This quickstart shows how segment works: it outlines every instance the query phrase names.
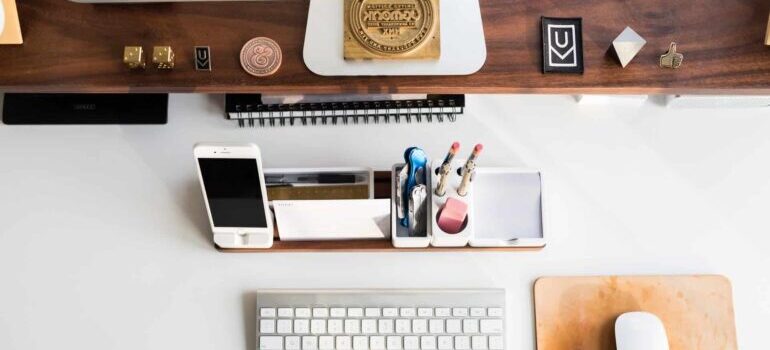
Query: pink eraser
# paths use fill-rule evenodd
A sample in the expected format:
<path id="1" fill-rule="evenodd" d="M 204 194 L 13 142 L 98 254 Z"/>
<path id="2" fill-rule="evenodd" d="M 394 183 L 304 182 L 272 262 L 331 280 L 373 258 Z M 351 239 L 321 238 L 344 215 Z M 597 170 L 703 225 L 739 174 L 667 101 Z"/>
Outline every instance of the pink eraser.
<path id="1" fill-rule="evenodd" d="M 441 209 L 437 221 L 438 226 L 446 233 L 455 234 L 460 232 L 467 216 L 468 210 L 468 205 L 464 202 L 454 198 L 449 198 Z"/>

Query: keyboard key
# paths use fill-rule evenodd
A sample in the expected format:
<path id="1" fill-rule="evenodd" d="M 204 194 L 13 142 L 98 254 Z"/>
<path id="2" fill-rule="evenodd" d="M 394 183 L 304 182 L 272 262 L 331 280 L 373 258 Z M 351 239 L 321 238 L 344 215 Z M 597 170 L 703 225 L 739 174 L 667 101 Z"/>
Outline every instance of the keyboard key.
<path id="1" fill-rule="evenodd" d="M 330 311 L 330 316 L 334 318 L 342 318 L 346 317 L 346 309 L 344 308 L 331 308 Z"/>
<path id="2" fill-rule="evenodd" d="M 385 337 L 383 336 L 373 336 L 369 338 L 370 344 L 370 349 L 373 350 L 385 350 Z"/>
<path id="3" fill-rule="evenodd" d="M 423 334 L 427 333 L 428 329 L 428 323 L 426 319 L 414 319 L 412 322 L 412 333 L 419 334 Z"/>
<path id="4" fill-rule="evenodd" d="M 396 333 L 404 334 L 405 333 L 411 333 L 411 324 L 410 320 L 406 319 L 399 319 L 397 320 L 396 321 Z"/>
<path id="5" fill-rule="evenodd" d="M 302 339 L 302 349 L 305 350 L 318 350 L 317 337 L 313 336 L 303 336 Z"/>
<path id="6" fill-rule="evenodd" d="M 417 350 L 420 348 L 420 344 L 419 337 L 417 336 L 407 336 L 403 338 L 404 344 L 404 350 Z"/>
<path id="7" fill-rule="evenodd" d="M 467 334 L 468 333 L 478 333 L 479 331 L 479 324 L 478 320 L 474 319 L 464 319 L 463 322 L 463 332 Z"/>
<path id="8" fill-rule="evenodd" d="M 453 341 L 452 336 L 439 336 L 438 339 L 438 349 L 441 350 L 449 350 L 453 349 L 454 345 Z"/>
<path id="9" fill-rule="evenodd" d="M 485 317 L 486 315 L 485 309 L 483 308 L 471 308 L 470 311 L 470 315 L 473 317 Z"/>
<path id="10" fill-rule="evenodd" d="M 493 350 L 503 350 L 504 348 L 503 341 L 503 337 L 501 336 L 492 336 L 490 337 L 489 338 L 489 348 Z"/>
<path id="11" fill-rule="evenodd" d="M 401 350 L 402 348 L 402 340 L 400 336 L 388 336 L 387 339 L 387 349 L 390 350 Z"/>
<path id="12" fill-rule="evenodd" d="M 278 317 L 285 318 L 290 318 L 294 317 L 294 312 L 292 308 L 278 308 Z"/>
<path id="13" fill-rule="evenodd" d="M 319 350 L 334 350 L 335 345 L 334 338 L 333 336 L 320 336 L 318 342 L 318 346 Z"/>
<path id="14" fill-rule="evenodd" d="M 276 309 L 274 308 L 261 308 L 260 311 L 260 317 L 267 318 L 272 318 L 276 317 Z"/>
<path id="15" fill-rule="evenodd" d="M 313 308 L 312 313 L 313 317 L 316 318 L 325 318 L 329 316 L 329 309 L 327 308 Z"/>
<path id="16" fill-rule="evenodd" d="M 326 332 L 326 320 L 322 319 L 314 319 L 312 320 L 311 321 L 311 334 L 325 334 Z"/>
<path id="17" fill-rule="evenodd" d="M 354 319 L 348 319 L 344 321 L 344 333 L 349 334 L 357 334 L 361 333 L 361 325 L 360 320 Z"/>
<path id="18" fill-rule="evenodd" d="M 299 308 L 295 309 L 295 317 L 300 318 L 309 318 L 311 317 L 311 313 L 310 308 Z"/>
<path id="19" fill-rule="evenodd" d="M 503 329 L 503 321 L 500 319 L 484 319 L 480 321 L 480 327 L 481 333 L 502 333 Z"/>
<path id="20" fill-rule="evenodd" d="M 382 334 L 390 334 L 394 332 L 394 321 L 391 319 L 380 319 L 378 322 L 378 332 Z"/>
<path id="21" fill-rule="evenodd" d="M 471 346 L 473 350 L 486 350 L 488 349 L 487 344 L 487 337 L 485 336 L 472 336 Z"/>
<path id="22" fill-rule="evenodd" d="M 289 336 L 285 338 L 285 349 L 288 350 L 300 350 L 301 348 L 301 338 L 298 336 Z"/>
<path id="23" fill-rule="evenodd" d="M 401 308 L 400 311 L 400 316 L 403 317 L 415 317 L 416 315 L 416 309 L 414 308 Z"/>
<path id="24" fill-rule="evenodd" d="M 383 308 L 382 313 L 383 317 L 397 317 L 398 315 L 398 309 L 396 308 Z"/>
<path id="25" fill-rule="evenodd" d="M 292 332 L 292 320 L 286 319 L 278 319 L 277 324 L 276 333 L 281 334 L 291 334 Z"/>
<path id="26" fill-rule="evenodd" d="M 353 339 L 353 349 L 356 350 L 367 350 L 369 349 L 368 338 L 369 337 L 363 336 L 354 336 Z"/>
<path id="27" fill-rule="evenodd" d="M 418 308 L 417 313 L 419 317 L 432 317 L 433 315 L 433 309 L 431 308 Z"/>
<path id="28" fill-rule="evenodd" d="M 488 316 L 493 317 L 502 317 L 503 315 L 503 309 L 501 308 L 488 308 Z"/>
<path id="29" fill-rule="evenodd" d="M 298 319 L 294 320 L 294 333 L 299 334 L 308 334 L 310 329 L 310 321 L 306 319 Z"/>
<path id="30" fill-rule="evenodd" d="M 343 329 L 343 321 L 339 319 L 329 319 L 327 323 L 328 333 L 331 334 L 342 334 L 344 330 Z"/>
<path id="31" fill-rule="evenodd" d="M 275 326 L 276 328 L 275 320 L 270 319 L 268 320 L 262 319 L 264 320 L 260 320 L 260 334 L 271 334 L 275 333 Z"/>
<path id="32" fill-rule="evenodd" d="M 435 334 L 440 334 L 444 333 L 444 320 L 440 319 L 431 319 L 429 322 L 429 329 L 430 333 Z"/>
<path id="33" fill-rule="evenodd" d="M 363 309 L 361 308 L 348 308 L 348 317 L 363 317 Z"/>
<path id="34" fill-rule="evenodd" d="M 455 339 L 455 349 L 460 350 L 469 350 L 470 348 L 470 337 L 466 336 L 456 336 Z"/>
<path id="35" fill-rule="evenodd" d="M 260 350 L 283 350 L 283 337 L 279 336 L 259 336 L 259 346 Z"/>
<path id="36" fill-rule="evenodd" d="M 452 311 L 452 316 L 459 317 L 467 317 L 468 315 L 468 308 L 453 308 Z"/>
<path id="37" fill-rule="evenodd" d="M 435 311 L 436 316 L 439 317 L 448 317 L 451 315 L 450 308 L 436 308 Z"/>
<path id="38" fill-rule="evenodd" d="M 462 332 L 462 323 L 460 319 L 448 319 L 450 320 L 446 320 L 446 333 L 455 334 L 463 333 Z"/>
<path id="39" fill-rule="evenodd" d="M 420 338 L 420 343 L 422 350 L 436 350 L 436 337 L 434 336 L 423 336 L 421 337 Z"/>
<path id="40" fill-rule="evenodd" d="M 380 309 L 378 308 L 366 308 L 365 311 L 365 316 L 368 317 L 380 317 L 381 315 Z"/>
<path id="41" fill-rule="evenodd" d="M 351 342 L 351 337 L 349 336 L 337 336 L 335 340 L 336 340 L 336 349 L 339 350 L 351 350 L 352 345 Z"/>
<path id="42" fill-rule="evenodd" d="M 373 319 L 364 319 L 362 322 L 362 333 L 365 334 L 373 334 L 377 333 L 377 320 Z"/>

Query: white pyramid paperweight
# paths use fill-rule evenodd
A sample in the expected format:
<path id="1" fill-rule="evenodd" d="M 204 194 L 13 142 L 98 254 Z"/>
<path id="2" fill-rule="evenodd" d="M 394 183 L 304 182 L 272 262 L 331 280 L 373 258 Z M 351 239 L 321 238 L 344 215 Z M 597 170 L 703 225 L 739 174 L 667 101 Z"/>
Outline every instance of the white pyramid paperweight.
<path id="1" fill-rule="evenodd" d="M 646 44 L 646 40 L 629 27 L 626 27 L 613 41 L 612 46 L 623 68 L 625 68 L 644 46 Z"/>

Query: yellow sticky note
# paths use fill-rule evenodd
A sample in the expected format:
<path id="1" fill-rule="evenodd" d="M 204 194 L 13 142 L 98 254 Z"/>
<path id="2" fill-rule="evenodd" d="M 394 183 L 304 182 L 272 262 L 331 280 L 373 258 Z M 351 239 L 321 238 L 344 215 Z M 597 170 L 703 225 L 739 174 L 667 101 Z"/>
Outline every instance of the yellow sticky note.
<path id="1" fill-rule="evenodd" d="M 22 44 L 23 41 L 15 0 L 0 0 L 0 44 Z"/>

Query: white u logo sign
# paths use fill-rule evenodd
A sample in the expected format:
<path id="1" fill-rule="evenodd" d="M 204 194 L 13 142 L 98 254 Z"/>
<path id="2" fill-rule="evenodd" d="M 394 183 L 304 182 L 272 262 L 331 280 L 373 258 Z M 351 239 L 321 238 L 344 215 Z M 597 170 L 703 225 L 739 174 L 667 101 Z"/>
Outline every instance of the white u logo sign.
<path id="1" fill-rule="evenodd" d="M 554 32 L 555 36 L 555 43 L 557 47 L 562 48 L 566 48 L 569 43 L 569 41 L 568 32 L 563 32 L 564 36 L 564 43 L 562 44 L 559 39 L 558 32 L 559 31 L 556 31 Z"/>

